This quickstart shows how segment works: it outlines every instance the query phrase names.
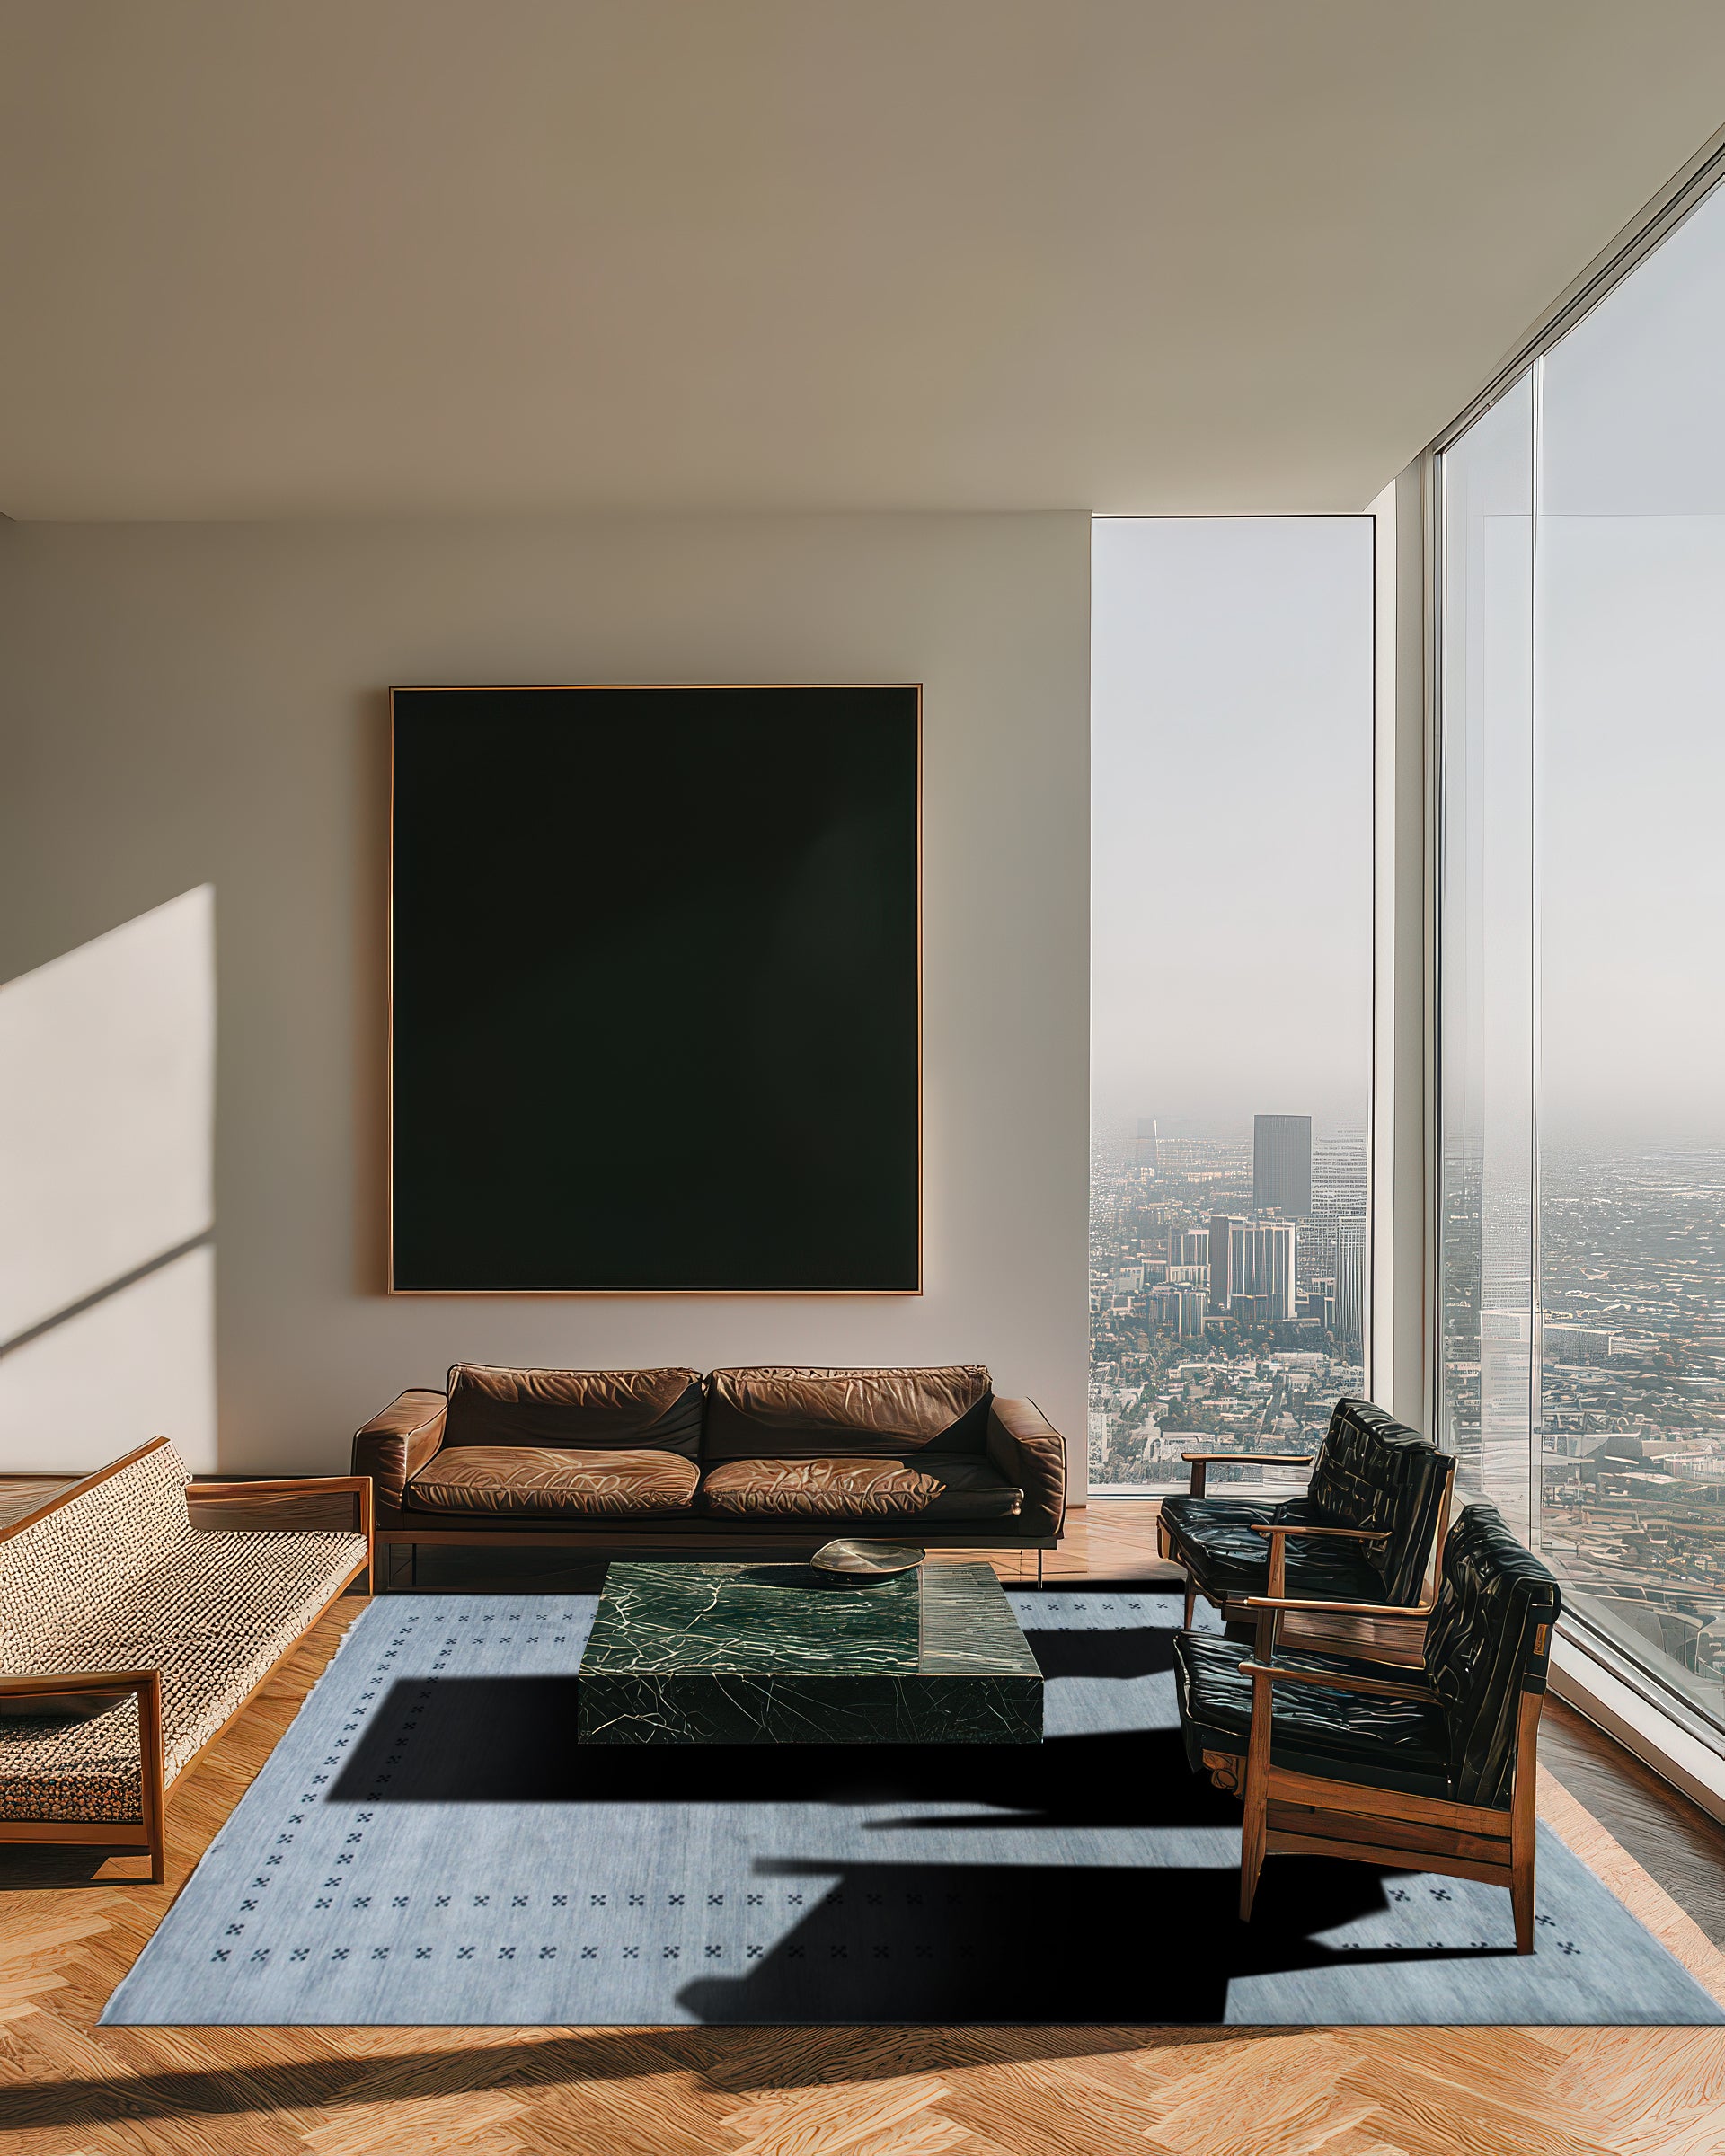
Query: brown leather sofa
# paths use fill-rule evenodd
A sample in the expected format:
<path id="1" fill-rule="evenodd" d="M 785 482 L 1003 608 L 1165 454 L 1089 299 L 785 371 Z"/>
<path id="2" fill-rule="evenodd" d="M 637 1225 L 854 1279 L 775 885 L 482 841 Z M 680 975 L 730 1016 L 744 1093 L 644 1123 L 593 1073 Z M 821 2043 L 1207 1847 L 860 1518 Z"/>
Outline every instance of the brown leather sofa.
<path id="1" fill-rule="evenodd" d="M 1066 1489 L 1066 1442 L 1031 1401 L 996 1398 L 986 1367 L 865 1369 L 734 1368 L 704 1375 L 690 1368 L 596 1371 L 492 1368 L 460 1364 L 450 1369 L 446 1391 L 407 1391 L 355 1434 L 352 1469 L 374 1481 L 376 1540 L 385 1544 L 500 1543 L 584 1547 L 614 1554 L 809 1554 L 829 1538 L 849 1534 L 910 1538 L 950 1546 L 1055 1548 L 1063 1531 Z"/>

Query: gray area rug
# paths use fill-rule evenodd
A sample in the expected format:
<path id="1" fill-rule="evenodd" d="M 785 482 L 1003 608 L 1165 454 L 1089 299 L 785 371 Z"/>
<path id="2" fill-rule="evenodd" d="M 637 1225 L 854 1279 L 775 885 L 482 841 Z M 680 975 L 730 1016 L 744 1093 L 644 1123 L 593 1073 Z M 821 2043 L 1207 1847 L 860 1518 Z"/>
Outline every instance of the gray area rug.
<path id="1" fill-rule="evenodd" d="M 1307 1859 L 1270 1858 L 1252 1926 L 1237 1923 L 1238 1807 L 1188 1771 L 1178 1731 L 1169 1651 L 1181 1601 L 1154 1589 L 1092 1587 L 1010 1595 L 1048 1678 L 1045 1744 L 1034 1746 L 577 1748 L 576 1672 L 597 1600 L 589 1595 L 397 1596 L 370 1604 L 102 2015 L 105 2024 L 649 2025 L 684 2023 L 1529 2024 L 1719 2023 L 1725 2014 L 1559 1839 L 1541 1828 L 1536 1954 L 1514 1955 L 1508 1894 L 1472 1883 Z"/>

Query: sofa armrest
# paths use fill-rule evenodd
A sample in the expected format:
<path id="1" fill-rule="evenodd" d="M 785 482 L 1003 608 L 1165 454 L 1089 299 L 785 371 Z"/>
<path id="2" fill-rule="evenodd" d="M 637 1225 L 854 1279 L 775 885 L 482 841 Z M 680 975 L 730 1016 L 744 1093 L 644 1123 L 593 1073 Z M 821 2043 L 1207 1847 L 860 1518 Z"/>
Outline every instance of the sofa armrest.
<path id="1" fill-rule="evenodd" d="M 355 1433 L 351 1464 L 355 1474 L 369 1477 L 374 1486 L 377 1512 L 386 1516 L 400 1512 L 406 1483 L 434 1455 L 442 1441 L 447 1401 L 445 1392 L 417 1389 L 406 1392 Z"/>
<path id="2" fill-rule="evenodd" d="M 1031 1401 L 995 1397 L 992 1400 L 986 1432 L 986 1453 L 995 1469 L 1025 1491 L 1025 1504 L 1020 1525 L 1035 1534 L 1057 1538 L 1062 1532 L 1066 1498 L 1066 1439 Z"/>
<path id="3" fill-rule="evenodd" d="M 370 1476 L 356 1474 L 341 1477 L 226 1482 L 195 1480 L 185 1489 L 188 1515 L 192 1528 L 210 1532 L 358 1532 L 370 1544 L 375 1489 Z"/>

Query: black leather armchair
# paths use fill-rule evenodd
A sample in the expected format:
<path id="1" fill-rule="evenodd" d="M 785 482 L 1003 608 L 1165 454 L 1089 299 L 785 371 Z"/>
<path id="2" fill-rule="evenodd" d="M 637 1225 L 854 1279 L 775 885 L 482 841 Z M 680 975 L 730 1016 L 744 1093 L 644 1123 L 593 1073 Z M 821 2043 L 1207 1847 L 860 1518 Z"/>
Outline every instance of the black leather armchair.
<path id="1" fill-rule="evenodd" d="M 1261 1626 L 1257 1649 L 1243 1660 L 1240 1643 L 1223 1635 L 1186 1630 L 1175 1639 L 1177 1692 L 1189 1761 L 1244 1800 L 1241 1916 L 1248 1919 L 1267 1853 L 1310 1853 L 1462 1876 L 1507 1886 L 1511 1894 L 1517 1952 L 1533 1951 L 1537 1727 L 1561 1595 L 1552 1574 L 1509 1534 L 1494 1506 L 1480 1502 L 1465 1508 L 1446 1542 L 1440 1585 L 1426 1627 L 1422 1662 L 1417 1668 L 1278 1648 L 1279 1620 L 1287 1610 L 1324 1606 L 1291 1598 L 1252 1598 Z"/>
<path id="2" fill-rule="evenodd" d="M 1397 1605 L 1395 1615 L 1419 1614 L 1427 1573 L 1447 1523 L 1455 1460 L 1372 1403 L 1346 1397 L 1339 1401 L 1316 1457 L 1269 1454 L 1190 1453 L 1191 1490 L 1163 1499 L 1157 1525 L 1160 1549 L 1187 1572 L 1186 1623 L 1201 1595 L 1231 1621 L 1245 1621 L 1250 1597 L 1290 1595 L 1325 1602 Z M 1313 1466 L 1306 1491 L 1281 1502 L 1208 1496 L 1204 1478 L 1211 1462 L 1244 1461 Z"/>

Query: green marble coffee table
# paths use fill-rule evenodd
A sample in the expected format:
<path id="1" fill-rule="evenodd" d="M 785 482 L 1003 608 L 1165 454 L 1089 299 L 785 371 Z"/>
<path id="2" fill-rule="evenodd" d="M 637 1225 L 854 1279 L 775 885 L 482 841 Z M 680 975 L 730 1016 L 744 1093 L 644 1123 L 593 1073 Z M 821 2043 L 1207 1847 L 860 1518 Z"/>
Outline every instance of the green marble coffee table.
<path id="1" fill-rule="evenodd" d="M 1040 1671 L 991 1568 L 983 1562 L 938 1562 L 867 1587 L 831 1586 L 801 1564 L 697 1562 L 612 1563 L 579 1670 L 578 1740 L 593 1745 L 720 1744 L 1039 1743 L 1042 1735 L 1043 1684 Z"/>

